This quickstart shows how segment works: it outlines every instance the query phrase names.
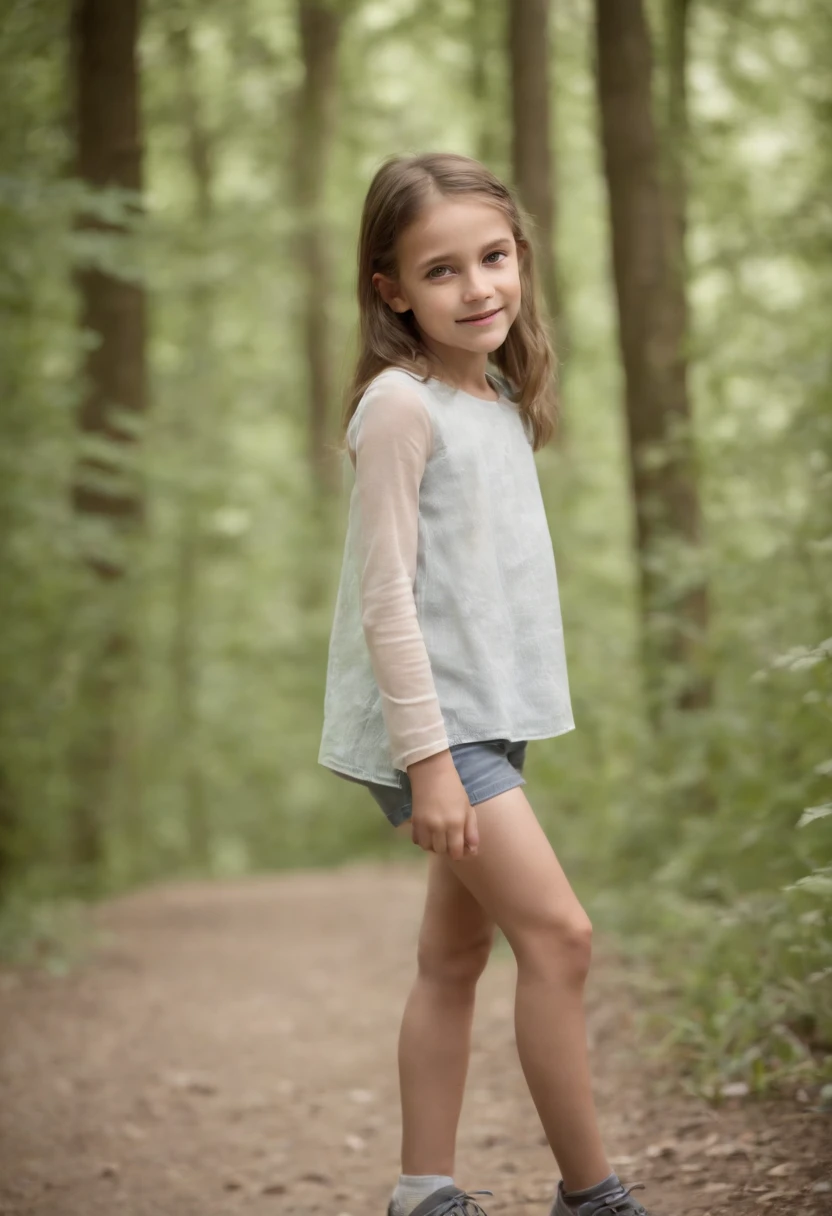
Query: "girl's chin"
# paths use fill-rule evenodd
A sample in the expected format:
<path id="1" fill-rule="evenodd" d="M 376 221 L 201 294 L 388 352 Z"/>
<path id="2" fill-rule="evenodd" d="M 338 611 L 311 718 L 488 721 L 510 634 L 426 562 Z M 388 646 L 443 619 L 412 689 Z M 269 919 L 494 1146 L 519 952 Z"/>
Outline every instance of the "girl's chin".
<path id="1" fill-rule="evenodd" d="M 455 346 L 475 342 L 478 347 L 486 343 L 503 341 L 507 333 L 508 328 L 502 315 L 498 315 L 490 324 L 483 325 L 465 324 L 458 324 L 452 332 Z"/>
<path id="2" fill-rule="evenodd" d="M 503 325 L 479 331 L 473 326 L 466 342 L 459 342 L 455 343 L 464 349 L 471 349 L 491 351 L 503 344 L 507 335 L 507 331 Z"/>
<path id="3" fill-rule="evenodd" d="M 500 324 L 485 327 L 469 326 L 461 326 L 447 335 L 426 335 L 431 343 L 448 348 L 489 353 L 503 344 L 508 334 L 508 328 L 501 319 Z"/>

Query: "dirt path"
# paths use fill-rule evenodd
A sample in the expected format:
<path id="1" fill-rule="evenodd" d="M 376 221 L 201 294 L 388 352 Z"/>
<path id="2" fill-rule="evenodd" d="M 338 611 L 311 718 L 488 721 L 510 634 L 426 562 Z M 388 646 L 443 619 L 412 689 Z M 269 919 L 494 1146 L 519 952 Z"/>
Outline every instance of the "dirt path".
<path id="1" fill-rule="evenodd" d="M 399 1129 L 396 1048 L 401 1010 L 411 982 L 424 886 L 423 866 L 365 864 L 235 883 L 168 886 L 110 902 L 95 913 L 107 939 L 83 968 L 64 978 L 28 973 L 0 973 L 0 1212 L 20 1216 L 285 1216 L 382 1216 L 398 1171 Z M 832 1119 L 789 1104 L 750 1105 L 718 1112 L 690 1099 L 667 1096 L 661 1077 L 638 1082 L 632 1018 L 618 996 L 608 999 L 619 964 L 597 945 L 588 995 L 597 1098 L 609 1153 L 625 1181 L 646 1180 L 650 1189 L 636 1194 L 660 1216 L 745 1216 L 768 1212 L 821 1216 L 832 1211 Z M 489 1216 L 546 1216 L 556 1172 L 522 1076 L 513 1040 L 513 959 L 498 949 L 480 984 L 474 1030 L 474 1047 L 458 1145 L 456 1182 L 470 1189 L 490 1189 Z"/>

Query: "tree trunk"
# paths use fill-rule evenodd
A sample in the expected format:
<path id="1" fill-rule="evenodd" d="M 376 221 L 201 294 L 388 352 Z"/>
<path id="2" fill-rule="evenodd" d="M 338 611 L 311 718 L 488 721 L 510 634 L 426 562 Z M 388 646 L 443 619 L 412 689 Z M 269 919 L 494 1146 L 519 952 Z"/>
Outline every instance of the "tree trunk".
<path id="1" fill-rule="evenodd" d="M 337 94 L 337 53 L 342 17 L 333 0 L 298 0 L 298 20 L 305 73 L 299 99 L 295 168 L 297 184 L 297 213 L 299 225 L 299 252 L 304 284 L 303 322 L 305 355 L 308 370 L 309 422 L 309 457 L 315 475 L 321 485 L 335 492 L 340 485 L 340 466 L 326 456 L 326 443 L 333 382 L 329 314 L 333 278 L 325 215 L 325 184 L 333 137 Z"/>
<path id="2" fill-rule="evenodd" d="M 665 153 L 670 200 L 671 226 L 670 239 L 672 257 L 684 284 L 687 276 L 685 250 L 686 223 L 688 126 L 687 83 L 687 41 L 690 0 L 665 0 L 665 22 L 667 45 L 667 103 Z"/>
<path id="3" fill-rule="evenodd" d="M 143 499 L 128 453 L 137 438 L 146 408 L 145 347 L 145 305 L 143 289 L 100 268 L 85 268 L 77 271 L 81 329 L 93 335 L 96 343 L 87 353 L 83 370 L 83 393 L 78 416 L 81 440 L 71 497 L 79 520 L 84 560 L 103 584 L 120 583 L 126 571 L 124 540 L 143 520 Z M 136 51 L 139 23 L 139 0 L 74 0 L 71 16 L 71 66 L 77 175 L 94 188 L 118 187 L 139 196 L 142 184 L 142 155 L 139 86 Z M 72 826 L 74 863 L 93 872 L 103 857 L 103 816 L 117 748 L 116 703 L 129 646 L 120 595 L 102 591 L 102 605 L 106 605 L 96 654 L 90 657 L 81 680 L 81 728 L 85 733 L 74 748 L 71 763 L 76 785 L 76 803 Z M 124 225 L 87 214 L 79 218 L 79 228 L 122 233 Z"/>
<path id="4" fill-rule="evenodd" d="M 685 279 L 681 240 L 684 212 L 677 207 L 684 194 L 662 189 L 659 149 L 651 109 L 651 48 L 641 0 L 596 0 L 597 76 L 602 140 L 611 222 L 613 271 L 618 304 L 619 338 L 626 384 L 626 407 L 640 583 L 644 665 L 649 712 L 655 730 L 661 731 L 667 710 L 703 707 L 711 701 L 707 658 L 707 586 L 703 570 L 699 504 L 687 379 Z M 671 571 L 683 552 L 686 575 Z"/>
<path id="5" fill-rule="evenodd" d="M 210 458 L 201 441 L 205 429 L 216 425 L 213 344 L 215 301 L 212 289 L 198 283 L 189 290 L 190 333 L 188 345 L 192 365 L 188 391 L 179 404 L 176 431 L 180 452 L 195 457 L 195 482 L 187 477 L 181 487 L 180 525 L 175 590 L 176 615 L 173 640 L 172 663 L 176 717 L 175 727 L 185 796 L 186 825 L 190 858 L 203 868 L 211 864 L 211 830 L 199 748 L 199 679 L 198 675 L 200 540 L 204 502 L 201 483 Z M 194 196 L 193 208 L 194 258 L 204 256 L 208 249 L 213 212 L 214 140 L 204 121 L 197 88 L 187 10 L 170 30 L 169 42 L 177 68 L 180 121 L 185 132 Z M 200 410 L 193 410 L 193 401 L 200 401 Z"/>
<path id="6" fill-rule="evenodd" d="M 537 232 L 536 246 L 544 297 L 559 339 L 562 319 L 555 253 L 555 191 L 550 129 L 549 36 L 549 0 L 509 0 L 509 42 L 511 85 L 512 145 L 512 173 L 521 203 L 534 221 Z"/>
<path id="7" fill-rule="evenodd" d="M 495 103 L 495 83 L 490 67 L 490 53 L 493 43 L 493 7 L 489 0 L 471 0 L 469 15 L 470 43 L 471 96 L 474 112 L 476 158 L 497 173 L 503 141 L 497 136 L 502 134 L 502 129 L 499 125 L 501 105 Z"/>

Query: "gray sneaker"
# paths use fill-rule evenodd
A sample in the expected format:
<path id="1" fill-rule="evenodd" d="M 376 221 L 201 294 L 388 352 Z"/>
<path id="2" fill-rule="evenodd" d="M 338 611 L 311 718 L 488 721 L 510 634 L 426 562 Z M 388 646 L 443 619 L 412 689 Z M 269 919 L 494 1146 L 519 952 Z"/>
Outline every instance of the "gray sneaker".
<path id="1" fill-rule="evenodd" d="M 494 1193 L 487 1190 L 468 1193 L 452 1185 L 440 1188 L 425 1199 L 411 1212 L 409 1216 L 488 1216 L 483 1208 L 473 1200 L 473 1195 L 490 1195 Z M 386 1216 L 399 1216 L 391 1199 Z"/>
<path id="2" fill-rule="evenodd" d="M 559 1181 L 555 1200 L 548 1216 L 651 1216 L 644 1207 L 629 1195 L 633 1189 L 645 1189 L 645 1183 L 635 1183 L 624 1190 L 624 1194 L 616 1196 L 615 1192 L 584 1202 L 577 1207 L 567 1204 L 564 1197 L 563 1182 Z"/>

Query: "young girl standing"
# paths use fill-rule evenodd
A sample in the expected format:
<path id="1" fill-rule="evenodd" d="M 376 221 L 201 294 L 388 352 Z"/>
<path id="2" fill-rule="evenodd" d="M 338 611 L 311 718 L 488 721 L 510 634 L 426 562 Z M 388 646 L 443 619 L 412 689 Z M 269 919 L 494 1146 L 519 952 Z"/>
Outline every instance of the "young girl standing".
<path id="1" fill-rule="evenodd" d="M 363 208 L 358 257 L 360 352 L 346 415 L 345 441 L 354 476 L 344 558 L 330 638 L 320 764 L 366 786 L 393 826 L 407 825 L 413 842 L 429 853 L 427 897 L 419 939 L 416 978 L 404 1010 L 398 1054 L 402 1112 L 401 1175 L 390 1200 L 387 1216 L 486 1216 L 479 1202 L 453 1182 L 455 1142 L 468 1066 L 476 986 L 499 926 L 517 959 L 515 1030 L 520 1064 L 561 1174 L 549 1216 L 648 1216 L 611 1168 L 600 1140 L 591 1088 L 582 997 L 591 954 L 591 927 L 522 789 L 526 743 L 573 730 L 555 565 L 533 454 L 552 436 L 555 418 L 552 353 L 536 302 L 532 250 L 512 194 L 484 165 L 460 155 L 390 157 L 375 174 Z"/>

